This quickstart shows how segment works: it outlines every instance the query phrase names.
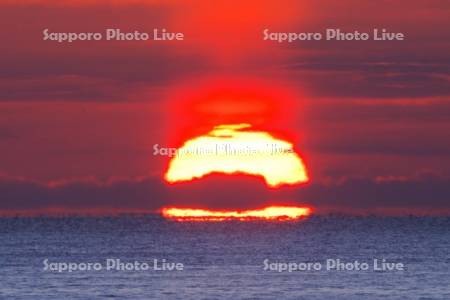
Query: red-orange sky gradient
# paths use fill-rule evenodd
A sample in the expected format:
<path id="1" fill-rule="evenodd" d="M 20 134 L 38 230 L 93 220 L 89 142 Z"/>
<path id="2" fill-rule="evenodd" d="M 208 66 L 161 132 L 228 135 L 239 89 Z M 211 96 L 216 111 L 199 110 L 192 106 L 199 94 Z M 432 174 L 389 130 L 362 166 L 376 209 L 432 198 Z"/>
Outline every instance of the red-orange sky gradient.
<path id="1" fill-rule="evenodd" d="M 274 203 L 281 205 L 305 205 L 314 207 L 314 213 L 401 214 L 450 214 L 450 59 L 450 4 L 444 1 L 359 1 L 355 0 L 335 1 L 249 1 L 237 4 L 230 1 L 76 1 L 29 0 L 0 2 L 0 169 L 0 215 L 20 213 L 92 213 L 153 212 L 167 206 L 244 210 L 269 206 Z M 194 182 L 171 185 L 162 179 L 169 163 L 169 157 L 153 155 L 153 145 L 179 147 L 187 139 L 203 134 L 216 125 L 248 123 L 281 139 L 290 141 L 304 160 L 311 180 L 306 185 L 269 189 L 262 178 L 214 174 Z M 262 31 L 323 31 L 326 27 L 365 31 L 377 27 L 405 33 L 408 39 L 401 42 L 300 42 L 288 44 L 262 40 Z M 151 32 L 155 27 L 185 33 L 185 41 L 155 42 L 127 42 L 97 41 L 62 44 L 41 40 L 44 28 L 61 32 L 104 31 L 106 27 Z"/>

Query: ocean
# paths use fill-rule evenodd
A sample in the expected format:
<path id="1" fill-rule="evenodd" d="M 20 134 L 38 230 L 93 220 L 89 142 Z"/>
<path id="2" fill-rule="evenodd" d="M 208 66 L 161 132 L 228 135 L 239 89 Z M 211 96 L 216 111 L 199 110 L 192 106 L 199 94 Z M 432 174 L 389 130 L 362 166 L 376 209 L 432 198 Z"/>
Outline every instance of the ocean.
<path id="1" fill-rule="evenodd" d="M 277 299 L 450 299 L 450 217 L 386 217 L 314 216 L 295 222 L 237 222 L 177 222 L 166 220 L 157 215 L 131 215 L 112 217 L 26 217 L 0 218 L 0 299 L 7 299 Z"/>

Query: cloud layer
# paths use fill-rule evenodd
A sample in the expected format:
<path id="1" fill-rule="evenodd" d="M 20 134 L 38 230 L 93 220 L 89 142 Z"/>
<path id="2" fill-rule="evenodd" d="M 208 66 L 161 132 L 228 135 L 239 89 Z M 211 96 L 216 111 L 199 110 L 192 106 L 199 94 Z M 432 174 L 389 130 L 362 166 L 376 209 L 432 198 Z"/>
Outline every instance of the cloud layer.
<path id="1" fill-rule="evenodd" d="M 408 214 L 429 215 L 449 213 L 448 204 L 450 197 L 450 179 L 430 174 L 419 174 L 413 177 L 363 178 L 342 179 L 338 181 L 317 182 L 298 188 L 289 187 L 277 190 L 266 189 L 262 180 L 244 176 L 232 177 L 212 175 L 201 181 L 195 181 L 188 184 L 169 185 L 155 178 L 114 179 L 104 182 L 91 178 L 77 180 L 42 183 L 21 178 L 0 177 L 0 193 L 2 197 L 0 204 L 0 212 L 4 215 L 24 214 L 71 213 L 101 214 L 139 212 L 157 212 L 163 206 L 184 206 L 219 209 L 237 209 L 256 208 L 271 204 L 291 204 L 312 206 L 319 213 L 374 214 Z"/>

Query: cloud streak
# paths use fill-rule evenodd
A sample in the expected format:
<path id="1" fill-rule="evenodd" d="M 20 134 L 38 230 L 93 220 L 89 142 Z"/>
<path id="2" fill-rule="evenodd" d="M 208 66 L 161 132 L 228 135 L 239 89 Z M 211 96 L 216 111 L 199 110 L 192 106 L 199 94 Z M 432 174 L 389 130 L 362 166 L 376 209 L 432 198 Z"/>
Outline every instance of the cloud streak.
<path id="1" fill-rule="evenodd" d="M 188 206 L 224 209 L 245 209 L 259 207 L 273 203 L 307 205 L 313 206 L 318 213 L 377 214 L 418 214 L 423 215 L 448 214 L 448 200 L 450 196 L 450 179 L 430 174 L 421 174 L 409 177 L 349 178 L 337 181 L 333 180 L 313 183 L 299 188 L 287 188 L 279 190 L 267 190 L 261 180 L 247 177 L 239 177 L 210 176 L 202 181 L 194 181 L 189 184 L 169 185 L 156 178 L 142 178 L 114 179 L 104 182 L 92 178 L 78 180 L 51 182 L 46 183 L 4 176 L 0 180 L 0 214 L 5 215 L 29 213 L 51 214 L 55 212 L 70 213 L 100 213 L 157 212 L 163 206 Z"/>

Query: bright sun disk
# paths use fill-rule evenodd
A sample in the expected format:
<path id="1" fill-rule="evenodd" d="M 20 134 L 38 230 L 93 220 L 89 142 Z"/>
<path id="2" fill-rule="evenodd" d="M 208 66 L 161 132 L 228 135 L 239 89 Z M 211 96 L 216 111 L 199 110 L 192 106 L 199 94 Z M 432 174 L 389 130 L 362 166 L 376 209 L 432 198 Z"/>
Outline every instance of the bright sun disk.
<path id="1" fill-rule="evenodd" d="M 310 215 L 312 211 L 309 207 L 285 206 L 270 206 L 262 209 L 238 211 L 233 210 L 229 211 L 200 209 L 186 208 L 177 208 L 175 207 L 163 208 L 162 215 L 166 218 L 178 221 L 216 221 L 237 220 L 241 221 L 262 220 L 271 220 L 280 221 L 297 220 L 303 217 L 306 217 Z"/>
<path id="2" fill-rule="evenodd" d="M 171 159 L 165 178 L 169 183 L 181 182 L 201 178 L 212 173 L 235 174 L 240 173 L 257 176 L 262 176 L 269 187 L 275 187 L 285 184 L 290 185 L 304 183 L 309 180 L 305 166 L 299 155 L 295 152 L 291 143 L 275 138 L 267 132 L 250 130 L 251 124 L 228 124 L 214 127 L 209 133 L 186 141 L 178 150 L 176 156 Z"/>

